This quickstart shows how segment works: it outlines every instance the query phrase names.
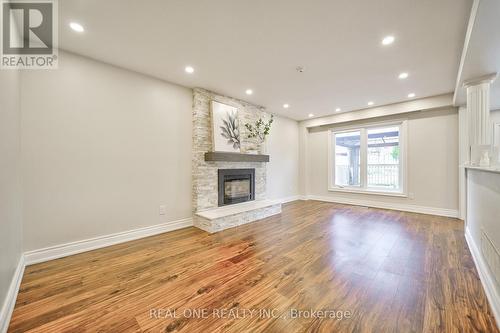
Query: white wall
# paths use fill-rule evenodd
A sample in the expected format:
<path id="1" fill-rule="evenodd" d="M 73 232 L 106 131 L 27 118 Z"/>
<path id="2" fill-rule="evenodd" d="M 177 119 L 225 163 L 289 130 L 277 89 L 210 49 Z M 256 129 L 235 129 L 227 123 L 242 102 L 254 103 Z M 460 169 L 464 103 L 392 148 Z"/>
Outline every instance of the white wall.
<path id="1" fill-rule="evenodd" d="M 467 173 L 468 183 L 468 202 L 467 227 L 479 247 L 481 240 L 481 231 L 484 231 L 490 238 L 498 249 L 500 249 L 500 229 L 498 225 L 500 214 L 500 174 L 491 172 L 479 171 L 469 169 Z"/>
<path id="2" fill-rule="evenodd" d="M 473 255 L 483 285 L 497 322 L 500 318 L 500 277 L 498 273 L 500 269 L 500 257 L 497 255 L 500 248 L 500 228 L 498 227 L 500 212 L 500 173 L 489 172 L 467 169 L 467 204 L 466 235 L 470 250 Z M 488 237 L 495 249 L 496 254 L 489 257 L 493 259 L 488 263 L 487 257 L 482 249 L 487 248 L 487 239 Z"/>
<path id="3" fill-rule="evenodd" d="M 267 151 L 270 156 L 270 161 L 267 166 L 267 195 L 269 199 L 283 199 L 295 197 L 299 194 L 299 138 L 298 133 L 299 127 L 296 121 L 281 117 L 275 116 L 271 131 L 267 141 Z"/>
<path id="4" fill-rule="evenodd" d="M 11 70 L 0 70 L 0 312 L 4 303 L 10 285 L 22 254 L 22 216 L 20 164 L 20 119 L 19 96 L 19 72 Z M 1 316 L 6 314 L 3 310 L 0 314 L 0 332 L 4 320 Z"/>
<path id="5" fill-rule="evenodd" d="M 25 250 L 31 250 L 191 217 L 191 120 L 192 90 L 64 52 L 60 52 L 59 69 L 51 71 L 23 71 L 21 84 L 22 116 L 22 137 Z M 160 204 L 166 205 L 166 215 L 159 216 Z"/>
<path id="6" fill-rule="evenodd" d="M 328 129 L 333 127 L 324 126 L 310 129 L 308 133 L 303 136 L 307 142 L 305 146 L 306 166 L 306 179 L 305 190 L 307 195 L 317 196 L 334 200 L 352 200 L 363 201 L 385 205 L 391 204 L 439 209 L 455 213 L 458 209 L 458 116 L 455 108 L 447 108 L 442 110 L 410 113 L 404 116 L 382 117 L 370 121 L 380 121 L 392 119 L 408 119 L 408 198 L 404 198 L 364 194 L 342 193 L 328 191 Z M 353 122 L 348 124 L 360 124 L 369 123 L 369 120 Z"/>
<path id="7" fill-rule="evenodd" d="M 490 115 L 490 120 L 493 122 L 500 122 L 500 109 L 495 109 L 497 110 L 491 110 Z"/>

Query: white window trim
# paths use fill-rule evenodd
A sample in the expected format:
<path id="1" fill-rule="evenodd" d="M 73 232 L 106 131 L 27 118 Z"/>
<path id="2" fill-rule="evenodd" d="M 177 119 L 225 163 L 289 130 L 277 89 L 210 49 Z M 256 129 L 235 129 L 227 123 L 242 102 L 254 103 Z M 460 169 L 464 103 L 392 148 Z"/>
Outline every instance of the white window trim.
<path id="1" fill-rule="evenodd" d="M 381 122 L 349 126 L 338 128 L 333 128 L 328 131 L 328 191 L 378 195 L 398 197 L 408 197 L 408 165 L 407 161 L 408 155 L 408 124 L 407 120 L 395 120 L 388 122 Z M 400 127 L 400 191 L 382 191 L 374 189 L 369 189 L 364 187 L 367 181 L 365 169 L 367 164 L 366 147 L 367 142 L 366 137 L 366 130 L 370 128 L 377 127 L 395 126 L 396 125 Z M 335 176 L 335 170 L 333 167 L 335 164 L 335 156 L 333 153 L 333 144 L 332 139 L 334 134 L 349 132 L 360 131 L 362 139 L 361 141 L 360 158 L 361 164 L 360 168 L 361 180 L 361 186 L 346 186 L 342 187 L 334 184 Z"/>

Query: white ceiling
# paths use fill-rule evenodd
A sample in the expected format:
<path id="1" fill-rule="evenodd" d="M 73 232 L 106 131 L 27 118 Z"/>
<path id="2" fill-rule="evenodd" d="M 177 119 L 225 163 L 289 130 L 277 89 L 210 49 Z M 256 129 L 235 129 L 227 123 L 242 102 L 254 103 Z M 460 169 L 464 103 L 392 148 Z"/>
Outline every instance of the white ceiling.
<path id="1" fill-rule="evenodd" d="M 305 1 L 269 0 L 238 1 L 232 0 L 149 0 L 145 1 L 123 0 L 59 0 L 60 47 L 64 49 L 116 65 L 189 87 L 202 87 L 267 107 L 269 111 L 299 120 L 307 118 L 309 113 L 319 116 L 332 114 L 337 106 L 347 111 L 365 108 L 372 99 L 377 106 L 406 100 L 409 92 L 418 94 L 415 98 L 453 92 L 471 4 L 471 0 L 312 0 Z M 79 35 L 68 27 L 69 21 L 77 21 L 85 27 L 85 32 Z M 380 42 L 383 37 L 390 34 L 397 38 L 393 45 L 383 47 Z M 189 75 L 183 71 L 186 64 L 195 67 L 195 74 Z M 409 78 L 402 81 L 396 77 L 403 71 L 409 72 Z M 254 93 L 251 97 L 244 93 L 247 88 L 253 89 Z M 304 66 L 304 73 L 297 73 L 296 66 Z M 283 103 L 291 104 L 289 109 L 283 109 Z"/>
<path id="2" fill-rule="evenodd" d="M 500 73 L 500 0 L 480 0 L 476 15 L 466 53 L 464 60 L 463 68 L 459 76 L 459 83 L 488 74 L 495 73 Z M 496 109 L 500 108 L 500 80 L 498 77 L 491 87 L 490 98 L 490 102 L 492 109 Z M 462 105 L 466 104 L 466 96 L 465 89 L 460 86 L 456 93 L 456 105 Z"/>

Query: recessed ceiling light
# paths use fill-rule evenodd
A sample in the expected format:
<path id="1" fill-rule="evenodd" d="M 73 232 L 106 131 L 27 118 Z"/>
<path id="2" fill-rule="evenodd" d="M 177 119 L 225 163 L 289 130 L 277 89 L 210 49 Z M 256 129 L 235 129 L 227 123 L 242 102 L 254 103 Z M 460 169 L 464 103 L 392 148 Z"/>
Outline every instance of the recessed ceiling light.
<path id="1" fill-rule="evenodd" d="M 71 29 L 72 29 L 77 32 L 83 32 L 84 30 L 83 26 L 80 24 L 75 22 L 71 22 L 70 25 Z"/>
<path id="2" fill-rule="evenodd" d="M 370 101 L 366 104 L 369 106 L 375 105 L 374 104 L 374 102 L 372 101 Z"/>
<path id="3" fill-rule="evenodd" d="M 408 98 L 412 98 L 416 96 L 416 94 L 414 93 L 409 93 L 408 96 Z"/>
<path id="4" fill-rule="evenodd" d="M 308 116 L 309 118 L 314 117 L 314 114 L 310 113 Z"/>
<path id="5" fill-rule="evenodd" d="M 289 104 L 283 104 L 283 108 L 289 108 Z"/>
<path id="6" fill-rule="evenodd" d="M 387 36 L 383 38 L 382 43 L 384 45 L 388 45 L 392 44 L 395 40 L 395 37 L 393 36 Z"/>
<path id="7" fill-rule="evenodd" d="M 252 95 L 253 94 L 253 90 L 251 89 L 247 89 L 246 92 L 247 95 Z"/>
<path id="8" fill-rule="evenodd" d="M 194 72 L 194 68 L 190 66 L 186 66 L 185 68 L 185 72 L 190 73 L 190 74 Z"/>
<path id="9" fill-rule="evenodd" d="M 404 79 L 408 78 L 409 74 L 407 72 L 403 72 L 401 73 L 400 73 L 398 77 L 400 78 L 398 79 Z"/>
<path id="10" fill-rule="evenodd" d="M 341 110 L 341 108 L 336 108 L 335 110 L 336 112 L 340 112 Z"/>

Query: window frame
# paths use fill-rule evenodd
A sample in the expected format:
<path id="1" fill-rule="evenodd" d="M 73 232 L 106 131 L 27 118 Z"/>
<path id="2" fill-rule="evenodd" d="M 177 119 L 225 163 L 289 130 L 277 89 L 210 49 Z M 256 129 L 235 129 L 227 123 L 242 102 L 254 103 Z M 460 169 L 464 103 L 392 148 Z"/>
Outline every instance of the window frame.
<path id="1" fill-rule="evenodd" d="M 385 122 L 380 122 L 332 128 L 328 130 L 328 191 L 337 192 L 359 193 L 401 197 L 408 197 L 407 166 L 408 147 L 407 142 L 407 120 L 404 119 Z M 377 128 L 390 127 L 391 126 L 398 126 L 400 130 L 399 135 L 400 158 L 399 179 L 400 188 L 396 191 L 383 190 L 377 189 L 371 189 L 367 187 L 367 169 L 368 165 L 367 160 L 368 146 L 367 148 L 368 140 L 367 133 L 369 129 Z M 334 135 L 354 131 L 360 131 L 360 185 L 346 186 L 340 186 L 335 184 L 335 144 L 333 143 Z"/>

